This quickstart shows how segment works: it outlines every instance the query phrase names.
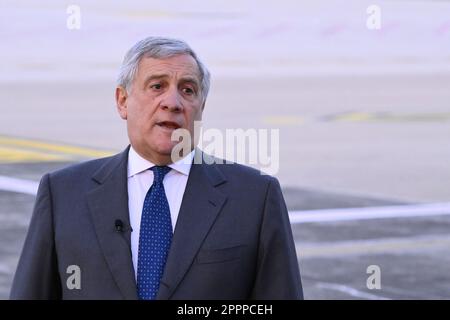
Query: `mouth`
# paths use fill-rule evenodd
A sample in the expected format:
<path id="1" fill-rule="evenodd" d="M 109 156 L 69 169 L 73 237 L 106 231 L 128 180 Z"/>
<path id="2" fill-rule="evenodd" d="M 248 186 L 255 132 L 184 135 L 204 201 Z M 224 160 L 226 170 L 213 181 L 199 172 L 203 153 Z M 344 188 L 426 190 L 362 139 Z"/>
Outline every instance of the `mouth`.
<path id="1" fill-rule="evenodd" d="M 156 125 L 162 128 L 170 130 L 175 130 L 182 127 L 178 124 L 178 123 L 170 121 L 163 121 L 156 123 Z"/>

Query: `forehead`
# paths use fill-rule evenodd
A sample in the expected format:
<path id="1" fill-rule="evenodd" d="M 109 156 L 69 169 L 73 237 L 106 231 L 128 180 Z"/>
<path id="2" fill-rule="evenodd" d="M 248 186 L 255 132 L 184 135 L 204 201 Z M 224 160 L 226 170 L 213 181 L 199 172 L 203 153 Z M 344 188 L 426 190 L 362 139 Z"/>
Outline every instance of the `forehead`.
<path id="1" fill-rule="evenodd" d="M 161 75 L 172 78 L 178 78 L 187 76 L 197 78 L 199 82 L 200 74 L 198 66 L 195 60 L 191 55 L 184 54 L 173 56 L 168 58 L 160 59 L 145 57 L 140 60 L 138 68 L 137 79 L 143 80 L 149 76 L 156 75 Z"/>

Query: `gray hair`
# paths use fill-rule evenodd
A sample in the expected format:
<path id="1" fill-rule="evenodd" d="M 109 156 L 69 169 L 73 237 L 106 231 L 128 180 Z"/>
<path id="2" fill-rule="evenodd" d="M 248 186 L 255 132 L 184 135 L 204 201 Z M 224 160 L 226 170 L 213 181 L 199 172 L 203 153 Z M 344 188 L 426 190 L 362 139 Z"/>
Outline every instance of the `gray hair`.
<path id="1" fill-rule="evenodd" d="M 137 73 L 139 62 L 144 57 L 159 59 L 169 58 L 170 57 L 181 54 L 187 54 L 193 57 L 197 64 L 200 73 L 201 89 L 203 103 L 205 102 L 210 86 L 210 74 L 207 68 L 200 60 L 196 54 L 187 43 L 181 40 L 161 37 L 148 37 L 136 43 L 126 54 L 120 68 L 117 80 L 117 85 L 124 87 L 128 92 Z"/>

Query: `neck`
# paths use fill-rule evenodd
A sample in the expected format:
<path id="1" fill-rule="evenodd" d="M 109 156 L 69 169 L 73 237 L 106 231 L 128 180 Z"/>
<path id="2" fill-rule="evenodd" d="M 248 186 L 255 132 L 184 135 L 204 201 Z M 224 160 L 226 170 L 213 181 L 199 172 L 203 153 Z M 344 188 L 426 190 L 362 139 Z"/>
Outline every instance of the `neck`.
<path id="1" fill-rule="evenodd" d="M 143 158 L 158 166 L 162 166 L 169 165 L 173 163 L 186 157 L 193 149 L 189 151 L 175 159 L 172 159 L 172 155 L 170 154 L 163 154 L 151 152 L 145 152 L 136 148 L 132 146 L 136 153 L 137 153 Z"/>

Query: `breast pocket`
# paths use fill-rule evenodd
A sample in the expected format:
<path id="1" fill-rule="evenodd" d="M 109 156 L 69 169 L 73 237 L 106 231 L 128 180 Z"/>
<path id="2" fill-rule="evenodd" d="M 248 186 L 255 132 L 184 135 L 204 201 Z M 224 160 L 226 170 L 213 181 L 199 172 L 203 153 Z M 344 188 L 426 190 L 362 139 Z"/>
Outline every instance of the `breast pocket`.
<path id="1" fill-rule="evenodd" d="M 244 245 L 238 245 L 238 246 L 216 249 L 204 249 L 198 252 L 196 260 L 197 264 L 202 264 L 217 263 L 235 260 L 239 259 L 242 256 L 243 250 L 246 246 Z"/>

